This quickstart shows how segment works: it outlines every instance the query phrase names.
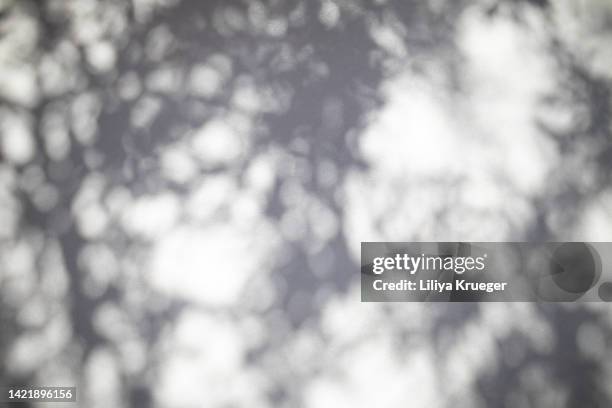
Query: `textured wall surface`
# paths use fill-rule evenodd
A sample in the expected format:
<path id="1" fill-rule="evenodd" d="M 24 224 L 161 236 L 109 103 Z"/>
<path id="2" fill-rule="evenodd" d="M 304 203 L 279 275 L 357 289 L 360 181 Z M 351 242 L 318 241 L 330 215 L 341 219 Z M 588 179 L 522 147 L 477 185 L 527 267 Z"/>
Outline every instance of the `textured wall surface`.
<path id="1" fill-rule="evenodd" d="M 361 241 L 486 241 L 611 240 L 612 230 L 612 8 L 610 1 L 382 0 L 1 0 L 0 11 L 0 385 L 77 385 L 81 407 L 555 407 L 609 407 L 612 403 L 612 314 L 605 304 L 364 304 L 359 302 L 359 250 Z"/>

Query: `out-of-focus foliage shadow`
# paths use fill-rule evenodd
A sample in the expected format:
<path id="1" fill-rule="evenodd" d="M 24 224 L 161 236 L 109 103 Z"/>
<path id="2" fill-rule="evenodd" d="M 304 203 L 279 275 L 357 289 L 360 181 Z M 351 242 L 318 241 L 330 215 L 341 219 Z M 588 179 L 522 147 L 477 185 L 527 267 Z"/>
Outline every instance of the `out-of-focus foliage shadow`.
<path id="1" fill-rule="evenodd" d="M 249 170 L 263 157 L 273 156 L 279 159 L 260 213 L 285 233 L 277 248 L 280 260 L 270 264 L 275 303 L 257 315 L 272 336 L 247 353 L 254 367 L 273 371 L 269 356 L 292 341 L 293 334 L 305 328 L 320 334 L 319 320 L 325 304 L 348 293 L 358 270 L 345 236 L 345 201 L 342 188 L 350 172 L 369 167 L 359 151 L 359 138 L 376 112 L 384 107 L 382 83 L 406 72 L 442 83 L 442 87 L 461 101 L 465 86 L 462 80 L 462 55 L 456 44 L 457 24 L 466 9 L 475 7 L 491 19 L 509 15 L 520 22 L 526 12 L 540 15 L 551 24 L 548 49 L 560 68 L 557 91 L 542 102 L 571 113 L 571 124 L 560 126 L 546 118 L 535 118 L 543 132 L 554 137 L 562 158 L 585 154 L 590 167 L 588 183 L 574 171 L 556 173 L 547 190 L 532 199 L 536 217 L 516 239 L 551 240 L 573 231 L 583 206 L 610 187 L 610 76 L 596 70 L 555 34 L 551 6 L 545 1 L 511 1 L 470 4 L 463 1 L 201 1 L 193 0 L 78 2 L 22 0 L 2 3 L 3 84 L 0 89 L 2 138 L 1 205 L 11 217 L 0 237 L 3 269 L 0 273 L 0 358 L 8 363 L 0 371 L 0 385 L 83 380 L 96 350 L 106 350 L 119 379 L 117 396 L 108 399 L 135 407 L 155 406 L 155 385 L 164 368 L 164 337 L 184 311 L 201 307 L 153 288 L 144 265 L 155 234 L 132 234 L 121 208 L 135 200 L 169 192 L 181 200 L 208 178 L 228 175 L 240 189 L 249 186 Z M 496 340 L 502 356 L 474 384 L 475 401 L 483 406 L 519 406 L 524 401 L 533 406 L 550 406 L 535 395 L 551 384 L 567 393 L 566 406 L 608 406 L 602 362 L 583 355 L 575 336 L 581 325 L 592 324 L 609 343 L 611 329 L 604 322 L 604 311 L 543 305 L 535 310 L 549 322 L 554 340 L 552 350 L 537 351 L 517 332 Z M 444 359 L 445 337 L 480 319 L 480 305 L 440 305 L 432 311 L 431 340 L 436 354 Z M 239 161 L 214 155 L 227 141 L 187 142 L 209 123 L 235 126 L 249 136 L 239 141 Z M 301 396 L 281 371 L 268 374 L 267 402 L 272 406 L 302 405 Z M 180 165 L 166 165 L 168 149 L 179 149 L 187 156 L 200 156 L 182 178 Z M 519 361 L 506 366 L 502 350 L 515 344 L 524 351 Z M 531 387 L 523 374 L 543 368 L 548 381 Z M 212 307 L 207 312 L 232 317 L 240 311 Z M 410 331 L 399 328 L 392 333 L 410 346 Z M 82 382 L 86 400 L 97 395 Z M 26 355 L 37 348 L 43 356 Z M 142 357 L 131 365 L 132 353 Z M 432 70 L 432 60 L 442 72 Z"/>

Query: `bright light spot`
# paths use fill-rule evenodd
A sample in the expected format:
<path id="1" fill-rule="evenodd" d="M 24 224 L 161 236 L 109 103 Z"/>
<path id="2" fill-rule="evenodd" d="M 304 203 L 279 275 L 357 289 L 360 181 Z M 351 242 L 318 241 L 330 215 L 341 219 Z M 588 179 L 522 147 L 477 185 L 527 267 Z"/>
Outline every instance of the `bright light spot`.
<path id="1" fill-rule="evenodd" d="M 75 215 L 77 219 L 77 223 L 80 234 L 84 237 L 89 238 L 93 238 L 101 236 L 104 232 L 108 224 L 108 216 L 105 210 L 100 205 L 92 203 L 81 208 L 79 212 Z"/>
<path id="2" fill-rule="evenodd" d="M 512 233 L 514 225 L 524 225 L 531 219 L 530 199 L 542 191 L 552 170 L 558 165 L 559 159 L 554 142 L 535 125 L 534 116 L 540 106 L 541 97 L 552 87 L 551 79 L 555 74 L 553 66 L 524 31 L 513 22 L 500 19 L 491 20 L 469 11 L 460 26 L 458 41 L 466 56 L 465 67 L 468 95 L 460 104 L 448 98 L 445 92 L 409 74 L 389 81 L 384 86 L 387 104 L 369 125 L 360 141 L 361 152 L 370 164 L 369 171 L 353 172 L 346 183 L 347 203 L 346 234 L 360 240 L 374 240 L 441 239 L 502 240 Z M 358 245 L 351 249 L 358 255 Z"/>
<path id="3" fill-rule="evenodd" d="M 3 115 L 0 131 L 1 131 L 1 149 L 6 160 L 18 164 L 23 164 L 29 162 L 33 157 L 35 149 L 34 142 L 29 125 L 25 119 L 11 115 Z"/>
<path id="4" fill-rule="evenodd" d="M 87 405 L 95 408 L 100 407 L 115 406 L 119 406 L 121 381 L 118 375 L 119 369 L 117 359 L 110 351 L 103 349 L 99 349 L 94 351 L 88 360 L 85 369 L 86 373 Z"/>
<path id="5" fill-rule="evenodd" d="M 338 6 L 335 2 L 328 0 L 322 2 L 321 7 L 319 13 L 319 18 L 321 22 L 325 25 L 330 28 L 335 26 L 338 22 L 340 17 L 340 11 Z"/>
<path id="6" fill-rule="evenodd" d="M 436 375 L 434 368 L 433 356 L 425 349 L 405 355 L 402 359 L 397 359 L 397 350 L 390 341 L 390 337 L 375 337 L 358 345 L 338 359 L 337 366 L 327 368 L 332 372 L 336 372 L 340 375 L 318 375 L 311 381 L 306 390 L 306 407 L 328 408 L 347 407 L 397 407 L 410 400 L 410 406 L 429 407 L 440 407 L 440 399 L 437 392 Z"/>
<path id="7" fill-rule="evenodd" d="M 153 251 L 152 264 L 152 283 L 157 289 L 198 303 L 216 305 L 228 305 L 238 302 L 247 281 L 258 274 L 266 273 L 266 264 L 264 260 L 272 254 L 271 238 L 264 230 L 225 223 L 209 225 L 204 229 L 194 227 L 182 226 L 168 233 L 160 239 Z"/>
<path id="8" fill-rule="evenodd" d="M 604 242 L 608 241 L 612 230 L 612 220 L 610 216 L 612 212 L 612 191 L 606 191 L 598 195 L 591 203 L 590 202 L 582 212 L 581 218 L 575 239 L 579 240 L 596 241 L 600 241 Z"/>
<path id="9" fill-rule="evenodd" d="M 187 150 L 179 146 L 170 146 L 165 148 L 161 155 L 161 164 L 164 174 L 169 179 L 181 183 L 185 183 L 194 177 L 198 170 L 195 162 Z"/>
<path id="10" fill-rule="evenodd" d="M 228 207 L 237 194 L 237 187 L 233 178 L 225 175 L 206 177 L 197 187 L 193 189 L 185 204 L 187 213 L 195 220 L 206 220 L 213 216 L 216 212 Z"/>
<path id="11" fill-rule="evenodd" d="M 86 53 L 88 61 L 96 70 L 103 72 L 109 71 L 114 67 L 116 59 L 116 54 L 115 50 L 111 44 L 107 42 L 97 42 L 87 47 L 87 51 Z"/>
<path id="12" fill-rule="evenodd" d="M 197 95 L 208 97 L 214 96 L 215 94 L 219 92 L 224 81 L 222 75 L 214 68 L 207 65 L 197 65 L 192 69 L 189 80 L 189 85 L 190 91 Z"/>
<path id="13" fill-rule="evenodd" d="M 202 160 L 204 165 L 208 167 L 213 167 L 221 165 L 229 165 L 242 156 L 246 147 L 244 138 L 227 122 L 219 119 L 216 119 L 204 125 L 193 137 L 193 145 L 194 153 Z"/>
<path id="14" fill-rule="evenodd" d="M 180 205 L 178 199 L 175 195 L 168 193 L 155 196 L 147 196 L 139 198 L 125 211 L 122 220 L 123 224 L 129 232 L 151 239 L 160 236 L 173 227 L 178 217 L 180 209 Z"/>
<path id="15" fill-rule="evenodd" d="M 171 353 L 163 368 L 158 391 L 156 396 L 161 405 L 171 407 L 202 406 L 262 406 L 262 385 L 257 376 L 244 366 L 244 359 L 246 348 L 244 334 L 233 322 L 196 312 L 188 312 L 181 316 L 174 332 L 166 341 Z"/>

